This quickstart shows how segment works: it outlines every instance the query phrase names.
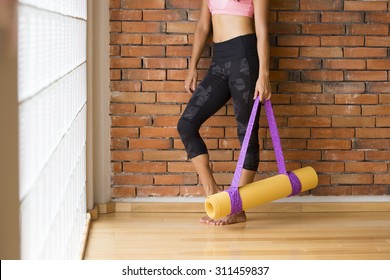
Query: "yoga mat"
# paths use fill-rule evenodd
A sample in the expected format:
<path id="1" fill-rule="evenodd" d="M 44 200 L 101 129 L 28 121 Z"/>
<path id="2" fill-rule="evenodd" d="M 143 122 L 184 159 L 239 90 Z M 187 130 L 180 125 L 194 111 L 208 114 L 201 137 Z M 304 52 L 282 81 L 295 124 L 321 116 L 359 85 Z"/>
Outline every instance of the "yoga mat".
<path id="1" fill-rule="evenodd" d="M 253 127 L 260 102 L 259 97 L 257 97 L 254 103 L 250 117 L 234 175 L 230 188 L 223 192 L 208 197 L 205 202 L 205 207 L 207 215 L 214 219 L 219 219 L 230 214 L 234 214 L 247 209 L 284 197 L 296 195 L 302 192 L 316 187 L 318 183 L 318 175 L 312 167 L 307 167 L 296 170 L 292 172 L 287 172 L 275 118 L 270 100 L 265 100 L 264 105 L 274 148 L 278 169 L 279 175 L 240 187 L 238 186 L 241 175 L 250 137 Z"/>
<path id="2" fill-rule="evenodd" d="M 289 196 L 292 191 L 292 186 L 289 177 L 283 173 L 275 176 L 239 187 L 238 190 L 241 197 L 242 205 L 242 209 L 245 210 L 279 199 Z M 213 219 L 220 219 L 230 214 L 231 212 L 231 201 L 229 195 L 226 191 L 225 191 L 209 196 L 208 196 L 205 202 L 205 208 L 208 216 Z M 318 177 L 316 171 L 311 167 L 305 167 L 292 171 L 299 179 L 302 188 L 301 191 L 306 191 L 315 188 L 318 183 Z"/>

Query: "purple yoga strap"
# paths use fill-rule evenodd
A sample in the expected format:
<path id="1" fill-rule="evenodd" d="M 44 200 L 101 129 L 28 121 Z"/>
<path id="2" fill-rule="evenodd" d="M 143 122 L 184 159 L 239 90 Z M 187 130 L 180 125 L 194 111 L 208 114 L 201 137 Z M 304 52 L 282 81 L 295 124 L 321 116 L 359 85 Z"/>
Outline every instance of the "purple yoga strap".
<path id="1" fill-rule="evenodd" d="M 249 141 L 253 128 L 260 101 L 258 96 L 255 100 L 250 117 L 240 153 L 239 156 L 236 168 L 230 188 L 225 191 L 229 194 L 231 205 L 231 214 L 237 213 L 242 211 L 242 201 L 238 190 L 239 186 L 239 182 L 241 175 L 246 154 L 248 147 Z M 288 176 L 292 187 L 292 193 L 289 195 L 292 196 L 301 193 L 301 183 L 296 175 L 292 172 L 287 172 L 279 136 L 276 122 L 273 111 L 271 101 L 267 99 L 264 103 L 265 109 L 274 149 L 278 168 L 278 173 L 283 174 Z"/>

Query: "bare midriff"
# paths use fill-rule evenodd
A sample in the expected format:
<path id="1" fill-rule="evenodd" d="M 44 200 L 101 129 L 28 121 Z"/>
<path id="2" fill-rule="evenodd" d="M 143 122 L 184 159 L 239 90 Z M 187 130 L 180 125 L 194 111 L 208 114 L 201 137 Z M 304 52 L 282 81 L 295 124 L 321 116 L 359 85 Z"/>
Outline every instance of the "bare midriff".
<path id="1" fill-rule="evenodd" d="M 245 16 L 229 15 L 216 14 L 212 16 L 213 34 L 213 39 L 214 43 L 217 43 L 229 40 L 236 37 L 249 34 L 255 34 L 255 27 L 253 18 Z"/>

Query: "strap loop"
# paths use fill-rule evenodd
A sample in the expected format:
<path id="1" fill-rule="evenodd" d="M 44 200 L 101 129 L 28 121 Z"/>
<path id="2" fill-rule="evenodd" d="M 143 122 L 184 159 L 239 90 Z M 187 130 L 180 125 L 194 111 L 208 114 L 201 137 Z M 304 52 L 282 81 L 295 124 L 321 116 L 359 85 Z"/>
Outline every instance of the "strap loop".
<path id="1" fill-rule="evenodd" d="M 242 211 L 242 201 L 238 190 L 239 186 L 238 186 L 241 175 L 246 154 L 249 142 L 260 101 L 258 96 L 255 100 L 247 127 L 246 133 L 243 142 L 236 168 L 230 188 L 227 191 L 229 195 L 231 203 L 231 215 Z M 278 168 L 278 173 L 288 176 L 292 187 L 292 191 L 291 196 L 301 193 L 301 183 L 296 175 L 292 172 L 287 172 L 286 169 L 285 163 L 276 122 L 271 102 L 270 100 L 265 100 L 264 105 L 265 109 L 274 149 Z"/>

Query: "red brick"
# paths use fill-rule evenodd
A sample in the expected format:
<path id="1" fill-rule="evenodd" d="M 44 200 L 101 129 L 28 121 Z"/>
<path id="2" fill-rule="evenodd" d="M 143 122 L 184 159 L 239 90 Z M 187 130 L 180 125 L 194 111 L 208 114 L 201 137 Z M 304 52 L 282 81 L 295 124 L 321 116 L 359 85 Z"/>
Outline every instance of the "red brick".
<path id="1" fill-rule="evenodd" d="M 366 16 L 366 22 L 370 23 L 374 22 L 375 23 L 390 23 L 390 13 L 388 12 L 368 12 Z"/>
<path id="2" fill-rule="evenodd" d="M 132 149 L 155 149 L 164 150 L 171 149 L 173 145 L 172 146 L 172 141 L 169 139 L 129 139 L 129 148 Z"/>
<path id="3" fill-rule="evenodd" d="M 141 87 L 141 86 L 140 82 L 126 81 L 112 81 L 110 87 L 112 91 L 126 92 L 133 91 L 140 91 Z"/>
<path id="4" fill-rule="evenodd" d="M 308 142 L 307 147 L 308 149 L 312 149 L 327 150 L 327 149 L 346 150 L 351 149 L 351 141 L 349 140 L 328 139 L 313 140 L 309 139 Z"/>
<path id="5" fill-rule="evenodd" d="M 302 24 L 302 32 L 303 34 L 328 35 L 338 35 L 345 34 L 345 25 L 343 24 L 337 24 L 317 23 L 309 23 L 307 24 Z M 381 35 L 383 34 L 379 34 L 377 35 Z"/>
<path id="6" fill-rule="evenodd" d="M 154 93 L 142 92 L 144 93 L 134 92 L 112 92 L 111 98 L 111 102 L 131 102 L 140 103 L 138 102 L 147 103 L 154 103 L 156 100 L 156 94 Z M 132 112 L 135 112 L 135 106 L 134 104 L 128 104 L 126 105 L 131 105 L 134 107 L 134 111 Z"/>
<path id="7" fill-rule="evenodd" d="M 305 117 L 289 117 L 288 120 L 288 126 L 291 127 L 330 127 L 331 125 L 331 120 L 330 118 L 322 117 L 313 117 L 309 118 Z"/>
<path id="8" fill-rule="evenodd" d="M 164 175 L 166 174 L 162 175 L 154 175 L 154 185 L 195 185 L 198 183 L 198 179 L 197 175 L 192 175 L 188 174 L 184 175 L 176 175 L 170 174 Z"/>
<path id="9" fill-rule="evenodd" d="M 276 105 L 278 106 L 273 106 L 273 110 L 275 115 L 280 116 L 296 116 L 311 115 L 315 115 L 316 113 L 316 107 L 311 105 Z"/>
<path id="10" fill-rule="evenodd" d="M 360 161 L 364 160 L 365 155 L 363 151 L 346 151 L 329 150 L 323 151 L 323 153 L 322 160 L 333 161 Z"/>
<path id="11" fill-rule="evenodd" d="M 379 127 L 390 127 L 390 118 L 386 117 L 376 117 L 376 126 Z"/>
<path id="12" fill-rule="evenodd" d="M 166 78 L 166 71 L 164 70 L 141 69 L 135 69 L 127 70 L 129 69 L 126 69 L 122 70 L 122 79 L 125 80 L 165 80 Z"/>
<path id="13" fill-rule="evenodd" d="M 164 31 L 164 27 L 165 27 L 162 23 L 158 22 L 137 22 L 131 21 L 133 22 L 123 22 L 122 25 L 122 32 L 133 33 L 155 33 Z"/>
<path id="14" fill-rule="evenodd" d="M 122 30 L 122 24 L 121 22 L 117 22 L 111 21 L 110 24 L 110 32 L 121 32 Z"/>
<path id="15" fill-rule="evenodd" d="M 326 57 L 343 57 L 343 52 L 342 48 L 335 47 L 331 48 L 323 47 L 315 48 L 317 47 L 302 47 L 300 53 L 302 57 L 317 57 L 321 58 Z"/>
<path id="16" fill-rule="evenodd" d="M 361 110 L 360 106 L 354 105 L 336 105 L 338 106 L 332 105 L 321 105 L 317 107 L 317 114 L 321 116 L 328 116 L 326 115 L 335 116 L 351 116 L 356 115 L 360 116 L 361 112 Z"/>
<path id="17" fill-rule="evenodd" d="M 379 103 L 382 104 L 389 104 L 390 102 L 390 95 L 384 94 L 380 94 L 379 97 Z"/>
<path id="18" fill-rule="evenodd" d="M 302 80 L 307 81 L 343 81 L 343 72 L 341 71 L 329 71 L 321 70 L 319 71 L 306 71 L 302 73 Z"/>
<path id="19" fill-rule="evenodd" d="M 386 172 L 388 168 L 387 167 L 387 163 L 385 162 L 346 162 L 345 165 L 345 171 L 348 172 L 363 173 L 367 173 L 376 172 L 374 173 L 381 172 Z"/>
<path id="20" fill-rule="evenodd" d="M 321 10 L 319 11 L 326 10 L 342 10 L 343 4 L 341 0 L 301 0 L 300 3 L 300 9 L 303 10 Z"/>
<path id="21" fill-rule="evenodd" d="M 358 139 L 354 141 L 354 146 L 353 144 L 354 149 L 390 149 L 390 140 L 388 139 Z"/>
<path id="22" fill-rule="evenodd" d="M 121 78 L 121 71 L 119 70 L 110 70 L 110 80 L 120 80 Z"/>
<path id="23" fill-rule="evenodd" d="M 194 33 L 196 28 L 197 23 L 195 22 L 169 22 L 167 23 L 166 32 L 171 33 Z"/>
<path id="24" fill-rule="evenodd" d="M 143 151 L 143 160 L 152 161 L 183 161 L 187 160 L 187 155 L 185 151 L 179 151 L 171 150 L 167 151 L 163 150 L 147 150 Z"/>
<path id="25" fill-rule="evenodd" d="M 295 34 L 299 34 L 301 33 L 301 29 L 300 25 L 296 24 L 286 23 L 270 23 L 269 26 L 269 32 L 273 34 L 290 34 L 288 35 Z"/>
<path id="26" fill-rule="evenodd" d="M 374 118 L 364 117 L 336 117 L 332 118 L 332 127 L 374 127 L 375 125 L 375 120 Z"/>
<path id="27" fill-rule="evenodd" d="M 384 48 L 359 48 L 353 47 L 355 48 L 345 48 L 344 51 L 344 56 L 348 58 L 353 57 L 351 58 L 359 57 L 363 58 L 370 57 L 375 57 L 382 58 L 387 57 L 387 50 Z"/>
<path id="28" fill-rule="evenodd" d="M 134 20 L 141 20 L 142 18 L 142 11 L 138 10 L 110 10 L 109 15 L 110 13 L 110 20 L 121 20 L 125 21 Z"/>
<path id="29" fill-rule="evenodd" d="M 114 173 L 118 173 L 122 172 L 122 163 L 120 162 L 112 162 L 111 165 L 111 171 Z"/>
<path id="30" fill-rule="evenodd" d="M 144 10 L 142 14 L 143 16 L 143 20 L 146 21 L 177 21 L 186 20 L 187 16 L 186 11 L 182 10 L 164 10 L 163 12 L 158 10 Z"/>
<path id="31" fill-rule="evenodd" d="M 131 186 L 127 186 L 119 187 L 116 186 L 116 187 L 111 188 L 111 196 L 114 198 L 132 198 L 136 196 L 136 188 Z"/>
<path id="32" fill-rule="evenodd" d="M 295 83 L 279 83 L 279 91 L 282 92 L 305 93 L 320 93 L 321 91 L 321 84 L 319 83 L 297 83 L 293 82 Z"/>
<path id="33" fill-rule="evenodd" d="M 299 8 L 299 1 L 297 0 L 274 0 L 270 1 L 270 9 L 273 10 L 298 10 Z"/>
<path id="34" fill-rule="evenodd" d="M 155 34 L 146 34 L 144 35 L 143 36 L 143 44 L 146 45 L 172 45 L 183 44 L 187 44 L 187 36 L 185 35 L 175 35 Z"/>
<path id="35" fill-rule="evenodd" d="M 111 154 L 111 160 L 116 161 L 130 161 L 134 160 L 138 161 L 142 159 L 142 153 L 139 151 L 112 151 Z"/>
<path id="36" fill-rule="evenodd" d="M 122 150 L 127 149 L 128 147 L 128 143 L 127 139 L 123 138 L 111 138 L 111 142 L 110 147 L 111 149 Z"/>
<path id="37" fill-rule="evenodd" d="M 291 48 L 285 47 L 286 48 L 280 47 L 278 48 L 274 47 L 272 48 L 271 49 L 271 56 L 282 57 L 298 57 L 299 55 L 299 50 L 298 48 L 294 48 L 290 47 Z"/>
<path id="38" fill-rule="evenodd" d="M 277 40 L 278 46 L 306 46 L 304 47 L 311 46 L 320 46 L 320 37 L 318 36 L 298 36 L 284 35 L 280 35 Z"/>
<path id="39" fill-rule="evenodd" d="M 200 1 L 186 0 L 166 0 L 167 9 L 168 8 L 187 9 L 200 9 L 201 5 Z"/>
<path id="40" fill-rule="evenodd" d="M 390 156 L 390 151 L 366 151 L 365 154 L 365 159 L 368 161 L 383 161 L 385 162 L 389 160 Z"/>
<path id="41" fill-rule="evenodd" d="M 372 94 L 337 94 L 335 97 L 335 104 L 378 104 L 378 95 Z"/>
<path id="42" fill-rule="evenodd" d="M 321 60 L 319 59 L 280 59 L 279 62 L 279 69 L 320 69 L 321 67 Z"/>
<path id="43" fill-rule="evenodd" d="M 362 115 L 367 116 L 378 116 L 382 115 L 384 116 L 388 116 L 390 112 L 390 105 L 366 105 L 362 106 Z"/>
<path id="44" fill-rule="evenodd" d="M 111 118 L 112 126 L 117 127 L 125 126 L 126 127 L 132 127 L 148 126 L 152 124 L 152 119 L 151 117 L 143 116 L 112 116 Z"/>
<path id="45" fill-rule="evenodd" d="M 162 103 L 181 103 L 186 102 L 189 100 L 189 96 L 187 93 L 179 92 L 158 92 L 157 95 L 157 102 Z"/>
<path id="46" fill-rule="evenodd" d="M 308 165 L 315 169 L 317 173 L 335 173 L 344 172 L 344 163 L 342 162 L 310 162 Z"/>
<path id="47" fill-rule="evenodd" d="M 150 57 L 160 56 L 164 56 L 165 54 L 165 48 L 162 46 L 122 46 L 121 49 L 121 56 L 124 57 L 147 57 L 152 56 Z"/>
<path id="48" fill-rule="evenodd" d="M 110 44 L 114 44 L 113 45 L 117 44 L 121 44 L 125 45 L 130 44 L 130 45 L 141 44 L 142 40 L 142 35 L 138 34 L 111 34 L 110 37 Z"/>
<path id="49" fill-rule="evenodd" d="M 389 93 L 390 83 L 390 82 L 371 82 L 367 83 L 367 91 L 371 92 L 372 93 Z"/>
<path id="50" fill-rule="evenodd" d="M 111 137 L 138 137 L 139 135 L 139 128 L 111 128 Z"/>
<path id="51" fill-rule="evenodd" d="M 368 59 L 367 62 L 367 69 L 372 70 L 386 70 L 390 69 L 390 59 Z"/>
<path id="52" fill-rule="evenodd" d="M 390 128 L 357 128 L 356 131 L 356 137 L 359 138 L 377 138 L 375 139 L 386 138 L 384 139 L 390 138 Z"/>
<path id="53" fill-rule="evenodd" d="M 387 72 L 385 71 L 346 71 L 345 76 L 346 81 L 386 81 L 387 79 Z"/>
<path id="54" fill-rule="evenodd" d="M 390 174 L 375 174 L 374 177 L 374 184 L 384 184 L 389 185 L 390 183 Z M 387 192 L 386 194 L 388 194 Z"/>
<path id="55" fill-rule="evenodd" d="M 145 138 L 149 137 L 156 138 L 167 138 L 174 137 L 178 138 L 178 135 L 176 127 L 141 127 L 140 130 L 140 137 Z"/>
<path id="56" fill-rule="evenodd" d="M 322 15 L 322 19 L 321 17 L 322 22 L 333 23 L 338 23 L 342 22 L 346 23 L 357 22 L 357 23 L 364 22 L 364 13 L 362 12 L 340 12 L 337 11 L 333 12 L 323 12 Z"/>
<path id="57" fill-rule="evenodd" d="M 347 70 L 345 69 L 357 70 L 361 70 L 366 69 L 366 61 L 362 59 L 325 59 L 324 62 L 324 68 L 334 69 L 343 70 L 341 69 Z"/>
<path id="58" fill-rule="evenodd" d="M 382 36 L 388 35 L 389 31 L 389 26 L 385 24 L 349 24 L 351 25 L 347 25 L 347 34 L 350 35 L 384 35 Z"/>
<path id="59" fill-rule="evenodd" d="M 159 104 L 137 104 L 136 107 L 136 113 L 139 114 L 155 115 L 158 114 L 164 115 L 165 114 L 169 115 L 174 114 L 179 114 L 181 110 L 181 109 L 180 105 Z"/>
<path id="60" fill-rule="evenodd" d="M 142 87 L 143 91 L 159 91 L 172 92 L 176 92 L 180 91 L 184 92 L 183 82 L 181 81 L 143 81 L 142 83 Z"/>
<path id="61" fill-rule="evenodd" d="M 321 44 L 321 46 L 343 46 L 341 47 L 350 46 L 354 47 L 359 46 L 364 46 L 365 41 L 365 37 L 363 36 L 321 36 L 320 38 Z"/>
<path id="62" fill-rule="evenodd" d="M 349 186 L 343 186 L 331 187 L 327 186 L 323 187 L 324 186 L 320 186 L 310 191 L 311 194 L 317 196 L 350 196 L 352 193 L 352 188 Z"/>
<path id="63" fill-rule="evenodd" d="M 110 60 L 110 68 L 140 68 L 141 66 L 141 59 L 137 58 L 116 58 L 112 57 Z"/>
<path id="64" fill-rule="evenodd" d="M 352 195 L 358 195 L 362 196 L 367 195 L 387 195 L 388 193 L 388 188 L 383 186 L 354 186 L 352 189 Z"/>
<path id="65" fill-rule="evenodd" d="M 183 58 L 145 58 L 143 61 L 143 66 L 144 68 L 163 69 L 170 69 L 174 68 L 175 69 L 186 68 L 187 66 L 187 59 Z"/>
<path id="66" fill-rule="evenodd" d="M 130 173 L 160 173 L 167 172 L 167 163 L 163 162 L 149 162 L 144 161 L 140 162 L 124 162 L 123 165 L 123 172 Z"/>
<path id="67" fill-rule="evenodd" d="M 109 4 L 110 9 L 116 9 L 121 7 L 121 0 L 110 0 L 110 6 Z"/>
<path id="68" fill-rule="evenodd" d="M 334 96 L 329 94 L 301 94 L 295 93 L 291 98 L 291 103 L 294 104 L 333 104 L 334 102 Z"/>
<path id="69" fill-rule="evenodd" d="M 204 188 L 201 186 L 180 186 L 180 196 L 189 197 L 194 197 L 205 196 Z"/>
<path id="70" fill-rule="evenodd" d="M 355 1 L 344 1 L 344 10 L 361 11 L 386 11 L 387 9 L 387 1 L 357 1 L 353 0 Z"/>
<path id="71" fill-rule="evenodd" d="M 388 47 L 390 44 L 390 37 L 388 36 L 366 36 L 365 39 L 365 45 L 368 46 L 384 47 Z"/>
<path id="72" fill-rule="evenodd" d="M 312 128 L 311 131 L 311 137 L 314 139 L 349 139 L 354 137 L 354 129 L 350 128 L 351 129 L 345 128 L 337 128 L 331 127 L 333 128 Z"/>
<path id="73" fill-rule="evenodd" d="M 278 21 L 281 22 L 320 22 L 320 20 L 321 16 L 319 12 L 298 12 L 284 11 L 280 11 L 278 14 Z"/>
<path id="74" fill-rule="evenodd" d="M 165 7 L 165 0 L 150 0 L 146 1 L 132 0 L 122 0 L 122 8 L 125 9 L 164 9 Z"/>
<path id="75" fill-rule="evenodd" d="M 331 183 L 334 184 L 338 184 L 357 185 L 361 185 L 372 184 L 373 182 L 373 174 L 334 174 L 336 175 L 331 175 Z"/>
<path id="76" fill-rule="evenodd" d="M 182 173 L 195 172 L 195 170 L 194 166 L 192 162 L 168 162 L 168 172 L 175 172 Z"/>
<path id="77" fill-rule="evenodd" d="M 179 186 L 146 186 L 144 187 L 137 187 L 137 197 L 159 197 L 174 196 L 178 196 L 180 192 L 180 190 Z"/>
<path id="78" fill-rule="evenodd" d="M 120 46 L 116 45 L 111 45 L 110 48 L 110 56 L 119 56 L 120 54 Z"/>
<path id="79" fill-rule="evenodd" d="M 324 92 L 327 93 L 342 93 L 355 94 L 364 93 L 365 91 L 365 84 L 362 82 L 345 82 L 343 83 L 328 83 L 324 84 Z"/>

